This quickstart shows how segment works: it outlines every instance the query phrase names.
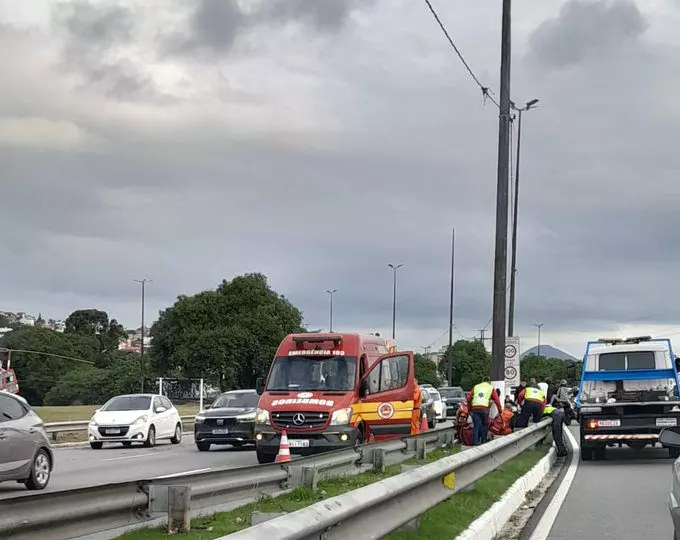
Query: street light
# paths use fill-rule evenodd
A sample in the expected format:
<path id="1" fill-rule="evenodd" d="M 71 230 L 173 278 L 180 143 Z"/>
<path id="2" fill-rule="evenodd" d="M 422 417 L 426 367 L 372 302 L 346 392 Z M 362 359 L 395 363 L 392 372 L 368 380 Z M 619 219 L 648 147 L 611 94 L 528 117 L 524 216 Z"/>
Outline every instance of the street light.
<path id="1" fill-rule="evenodd" d="M 141 391 L 143 394 L 144 390 L 144 353 L 145 347 L 144 343 L 145 331 L 144 324 L 145 326 L 145 321 L 144 317 L 145 313 L 145 285 L 153 281 L 145 278 L 140 280 L 133 280 L 141 285 L 141 335 L 140 358 L 140 369 Z"/>
<path id="2" fill-rule="evenodd" d="M 392 321 L 392 339 L 395 340 L 396 322 L 396 302 L 397 280 L 397 270 L 403 266 L 403 264 L 394 265 L 389 263 L 387 266 L 393 270 L 393 298 Z"/>
<path id="3" fill-rule="evenodd" d="M 337 292 L 337 288 L 332 290 L 326 290 L 326 291 L 330 296 L 330 316 L 329 331 L 333 333 L 333 294 Z"/>
<path id="4" fill-rule="evenodd" d="M 514 336 L 514 321 L 516 280 L 517 236 L 518 212 L 520 165 L 521 127 L 522 113 L 534 107 L 539 101 L 539 99 L 532 99 L 526 103 L 525 107 L 517 109 L 518 113 L 517 153 L 516 160 L 515 186 L 514 195 L 513 223 L 511 252 L 510 294 L 509 302 L 508 331 L 508 336 Z"/>
<path id="5" fill-rule="evenodd" d="M 537 356 L 542 356 L 540 355 L 541 339 L 541 328 L 545 324 L 542 323 L 538 324 L 534 324 L 535 328 L 536 326 L 538 330 L 538 337 Z"/>

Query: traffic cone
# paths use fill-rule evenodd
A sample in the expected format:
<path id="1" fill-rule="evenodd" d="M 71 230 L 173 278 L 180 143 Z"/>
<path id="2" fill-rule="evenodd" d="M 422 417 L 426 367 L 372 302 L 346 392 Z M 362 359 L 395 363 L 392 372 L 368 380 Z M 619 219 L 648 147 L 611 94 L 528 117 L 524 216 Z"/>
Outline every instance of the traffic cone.
<path id="1" fill-rule="evenodd" d="M 278 463 L 285 462 L 290 462 L 291 458 L 288 440 L 286 431 L 284 428 L 281 433 L 281 437 L 279 450 L 277 455 L 274 461 Z"/>
<path id="2" fill-rule="evenodd" d="M 421 420 L 420 431 L 426 431 L 429 429 L 426 415 L 422 415 Z"/>

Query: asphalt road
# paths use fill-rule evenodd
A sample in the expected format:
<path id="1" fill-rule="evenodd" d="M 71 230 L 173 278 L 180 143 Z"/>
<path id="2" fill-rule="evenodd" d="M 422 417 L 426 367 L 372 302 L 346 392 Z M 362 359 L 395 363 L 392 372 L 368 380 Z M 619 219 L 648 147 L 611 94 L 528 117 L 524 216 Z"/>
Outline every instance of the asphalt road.
<path id="1" fill-rule="evenodd" d="M 579 461 L 573 481 L 548 535 L 548 540 L 601 539 L 633 540 L 646 539 L 673 539 L 673 528 L 667 504 L 667 496 L 671 485 L 672 459 L 668 457 L 668 451 L 658 447 L 636 451 L 625 448 L 608 448 L 606 461 Z M 578 425 L 570 429 L 578 442 Z"/>
<path id="2" fill-rule="evenodd" d="M 258 463 L 253 446 L 242 449 L 236 449 L 229 446 L 213 446 L 209 452 L 199 452 L 194 443 L 193 435 L 185 434 L 182 443 L 173 446 L 169 441 L 161 441 L 153 448 L 144 448 L 138 445 L 128 449 L 118 445 L 105 446 L 100 450 L 93 450 L 88 446 L 55 449 L 55 468 L 46 492 L 54 492 L 70 489 L 110 483 L 146 479 L 177 473 L 207 471 L 212 468 L 217 469 L 254 465 Z M 23 485 L 12 482 L 0 483 L 0 499 L 32 494 Z"/>
<path id="3" fill-rule="evenodd" d="M 214 469 L 249 466 L 259 464 L 253 446 L 237 449 L 230 446 L 212 446 L 210 452 L 198 452 L 192 434 L 185 433 L 181 444 L 173 445 L 168 441 L 159 441 L 155 448 L 144 448 L 138 445 L 128 449 L 118 445 L 105 446 L 100 450 L 93 450 L 88 446 L 82 446 L 66 448 L 55 448 L 55 466 L 50 483 L 44 492 L 52 492 L 111 483 L 155 478 L 161 476 L 191 472 L 205 472 Z M 35 493 L 27 491 L 24 486 L 15 482 L 0 483 L 0 500 Z M 451 421 L 438 424 L 437 429 L 448 427 L 452 425 Z"/>

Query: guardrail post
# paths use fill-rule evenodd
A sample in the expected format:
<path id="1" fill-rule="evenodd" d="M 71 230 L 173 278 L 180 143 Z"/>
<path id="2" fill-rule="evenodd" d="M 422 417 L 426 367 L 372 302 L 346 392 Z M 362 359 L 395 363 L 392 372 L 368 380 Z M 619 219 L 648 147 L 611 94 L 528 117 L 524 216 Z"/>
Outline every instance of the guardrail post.
<path id="1" fill-rule="evenodd" d="M 53 431 L 51 434 L 51 438 L 53 442 L 57 442 L 58 438 L 58 431 Z"/>
<path id="2" fill-rule="evenodd" d="M 302 466 L 302 486 L 310 488 L 315 492 L 317 489 L 317 487 L 319 472 L 316 468 L 308 466 Z"/>
<path id="3" fill-rule="evenodd" d="M 386 465 L 385 462 L 385 458 L 386 454 L 385 449 L 380 448 L 374 450 L 373 455 L 373 471 L 380 473 L 384 473 Z"/>
<path id="4" fill-rule="evenodd" d="M 190 531 L 190 510 L 191 486 L 169 486 L 168 491 L 168 532 L 171 533 L 177 532 L 181 533 Z"/>
<path id="5" fill-rule="evenodd" d="M 416 458 L 420 460 L 422 460 L 426 458 L 427 454 L 427 450 L 426 441 L 421 439 L 417 439 L 416 442 Z"/>
<path id="6" fill-rule="evenodd" d="M 445 444 L 447 448 L 451 448 L 454 446 L 455 440 L 455 434 L 448 431 L 445 435 Z"/>

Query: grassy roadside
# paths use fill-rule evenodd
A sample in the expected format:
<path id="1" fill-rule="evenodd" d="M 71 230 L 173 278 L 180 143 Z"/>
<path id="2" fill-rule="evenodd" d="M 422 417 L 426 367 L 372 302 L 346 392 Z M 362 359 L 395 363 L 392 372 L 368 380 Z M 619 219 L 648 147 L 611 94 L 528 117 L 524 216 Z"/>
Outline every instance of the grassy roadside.
<path id="1" fill-rule="evenodd" d="M 35 410 L 45 423 L 56 422 L 79 421 L 84 421 L 89 420 L 100 405 L 85 405 L 81 406 L 59 406 L 35 407 Z M 81 442 L 87 440 L 86 431 L 80 432 L 70 432 L 60 433 L 56 442 L 60 443 L 71 442 Z M 195 415 L 198 411 L 198 404 L 190 404 L 176 405 L 181 416 Z"/>
<path id="2" fill-rule="evenodd" d="M 297 488 L 292 493 L 276 498 L 264 498 L 259 501 L 225 513 L 219 513 L 210 517 L 193 519 L 190 533 L 169 535 L 164 529 L 143 529 L 120 536 L 117 540 L 160 540 L 172 537 L 183 540 L 210 540 L 250 527 L 251 511 L 258 510 L 264 512 L 292 512 L 317 502 L 370 484 L 399 473 L 399 465 L 388 468 L 384 474 L 371 472 L 319 482 L 317 494 L 306 488 Z M 546 444 L 535 450 L 526 451 L 478 481 L 474 489 L 453 495 L 450 499 L 430 510 L 422 516 L 419 530 L 406 533 L 396 532 L 384 537 L 391 540 L 405 540 L 425 538 L 432 540 L 453 538 L 496 502 L 515 481 L 533 467 L 547 452 L 550 447 Z M 430 453 L 425 461 L 412 460 L 406 463 L 421 464 L 433 461 L 461 450 L 457 447 L 451 450 L 439 449 Z"/>

